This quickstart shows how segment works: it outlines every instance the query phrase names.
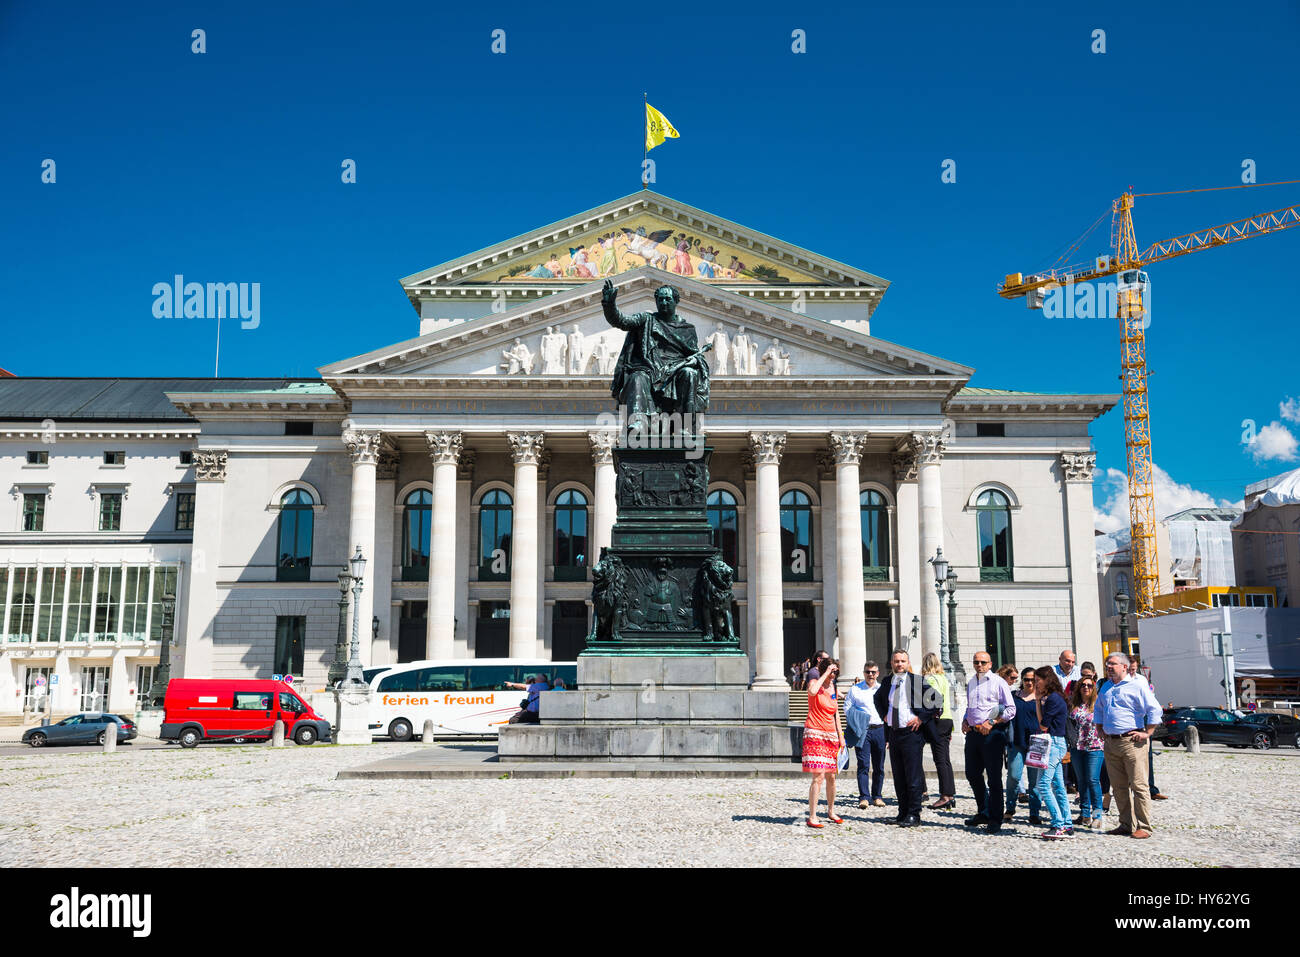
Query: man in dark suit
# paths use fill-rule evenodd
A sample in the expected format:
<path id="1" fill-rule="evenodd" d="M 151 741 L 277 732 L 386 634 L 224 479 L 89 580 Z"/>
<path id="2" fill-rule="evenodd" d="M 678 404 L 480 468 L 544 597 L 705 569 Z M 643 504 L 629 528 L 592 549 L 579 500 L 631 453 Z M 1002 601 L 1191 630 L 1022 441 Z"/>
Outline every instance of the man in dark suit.
<path id="1" fill-rule="evenodd" d="M 885 718 L 885 732 L 899 809 L 895 823 L 904 827 L 919 826 L 925 783 L 922 760 L 926 729 L 936 720 L 942 709 L 942 703 L 936 692 L 926 693 L 929 687 L 922 677 L 911 673 L 908 653 L 896 649 L 891 658 L 891 679 L 881 683 L 875 699 L 877 712 Z"/>

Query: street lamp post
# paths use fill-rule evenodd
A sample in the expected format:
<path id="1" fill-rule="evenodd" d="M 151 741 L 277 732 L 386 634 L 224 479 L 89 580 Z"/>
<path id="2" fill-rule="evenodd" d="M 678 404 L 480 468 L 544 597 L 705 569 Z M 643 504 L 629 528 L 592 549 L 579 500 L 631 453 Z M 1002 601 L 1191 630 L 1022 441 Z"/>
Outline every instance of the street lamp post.
<path id="1" fill-rule="evenodd" d="M 950 568 L 946 577 L 946 585 L 948 596 L 948 638 L 951 650 L 951 655 L 959 685 L 964 688 L 966 677 L 962 658 L 959 648 L 957 621 L 957 603 L 955 599 L 956 583 L 958 577 L 956 571 Z"/>
<path id="2" fill-rule="evenodd" d="M 1131 600 L 1129 596 L 1120 590 L 1114 597 L 1115 605 L 1119 615 L 1119 627 L 1121 650 L 1126 656 L 1130 655 L 1129 632 L 1127 614 Z"/>
<path id="3" fill-rule="evenodd" d="M 348 653 L 346 624 L 348 603 L 348 592 L 351 582 L 351 576 L 346 567 L 338 573 L 339 596 L 338 629 L 334 659 L 327 674 L 327 685 L 333 686 L 343 679 L 346 673 Z"/>
<path id="4" fill-rule="evenodd" d="M 353 600 L 353 608 L 350 655 L 347 667 L 346 684 L 354 688 L 364 685 L 363 669 L 359 655 L 359 616 L 360 598 L 364 585 L 364 571 L 366 564 L 360 545 L 357 545 L 356 554 L 350 559 Z"/>
<path id="5" fill-rule="evenodd" d="M 943 612 L 944 597 L 943 593 L 949 570 L 949 563 L 943 556 L 941 546 L 936 551 L 936 555 L 928 561 L 933 567 L 935 579 L 935 586 L 939 605 L 940 643 L 941 662 L 945 673 L 951 672 L 952 668 L 949 651 L 948 641 Z"/>
<path id="6" fill-rule="evenodd" d="M 917 639 L 920 621 L 918 616 L 913 616 L 910 634 L 910 642 L 909 647 L 912 647 Z"/>
<path id="7" fill-rule="evenodd" d="M 162 614 L 160 641 L 159 665 L 149 692 L 150 703 L 155 708 L 163 706 L 167 686 L 170 680 L 170 649 L 175 601 L 175 594 L 165 593 L 161 598 Z"/>

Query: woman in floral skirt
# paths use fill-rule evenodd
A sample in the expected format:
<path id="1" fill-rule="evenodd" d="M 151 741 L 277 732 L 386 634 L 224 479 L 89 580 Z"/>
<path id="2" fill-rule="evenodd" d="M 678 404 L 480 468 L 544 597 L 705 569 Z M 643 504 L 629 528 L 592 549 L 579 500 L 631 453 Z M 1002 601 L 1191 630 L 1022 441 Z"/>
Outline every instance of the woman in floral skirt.
<path id="1" fill-rule="evenodd" d="M 804 728 L 802 750 L 802 771 L 812 775 L 809 791 L 809 808 L 806 824 L 812 828 L 823 828 L 823 824 L 816 820 L 819 794 L 823 780 L 826 788 L 827 817 L 832 823 L 841 824 L 844 820 L 835 813 L 835 784 L 838 771 L 838 755 L 845 742 L 839 723 L 837 703 L 831 694 L 831 688 L 839 670 L 839 662 L 832 659 L 826 662 L 819 675 L 808 684 L 808 714 Z"/>

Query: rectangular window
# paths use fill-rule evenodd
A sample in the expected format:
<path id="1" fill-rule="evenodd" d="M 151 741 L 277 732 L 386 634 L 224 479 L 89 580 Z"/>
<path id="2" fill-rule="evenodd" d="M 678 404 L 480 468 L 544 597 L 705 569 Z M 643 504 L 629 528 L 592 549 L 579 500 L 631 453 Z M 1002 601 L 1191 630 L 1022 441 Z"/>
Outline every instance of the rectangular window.
<path id="1" fill-rule="evenodd" d="M 303 674 L 306 616 L 276 616 L 276 637 L 274 667 L 274 674 L 291 674 L 300 678 Z"/>
<path id="2" fill-rule="evenodd" d="M 178 569 L 174 566 L 160 566 L 155 569 L 152 594 L 150 599 L 152 604 L 150 634 L 150 641 L 161 641 L 164 627 L 164 612 L 162 600 L 166 594 L 175 598 L 177 591 Z M 173 607 L 172 621 L 168 625 L 170 637 L 174 639 L 176 633 L 175 624 L 175 608 Z"/>
<path id="3" fill-rule="evenodd" d="M 193 450 L 181 450 L 178 454 L 179 464 L 183 466 L 189 466 L 193 464 Z"/>
<path id="4" fill-rule="evenodd" d="M 232 709 L 250 711 L 270 711 L 273 697 L 271 691 L 236 691 L 233 695 Z"/>
<path id="5" fill-rule="evenodd" d="M 1273 603 L 1272 596 L 1265 594 L 1249 594 L 1247 597 L 1249 607 L 1273 607 Z"/>
<path id="6" fill-rule="evenodd" d="M 142 702 L 148 700 L 155 680 L 158 666 L 150 665 L 136 665 L 136 681 L 135 685 L 137 700 Z"/>
<path id="7" fill-rule="evenodd" d="M 1013 626 L 1013 618 L 1009 616 L 986 616 L 984 620 L 986 649 L 992 660 L 992 667 L 994 671 L 1006 664 L 1015 664 Z"/>
<path id="8" fill-rule="evenodd" d="M 60 640 L 63 620 L 63 603 L 66 584 L 66 576 L 64 567 L 47 567 L 43 568 L 36 633 L 36 641 L 53 642 Z"/>
<path id="9" fill-rule="evenodd" d="M 35 532 L 43 531 L 43 526 L 46 494 L 42 493 L 23 493 L 22 531 Z"/>
<path id="10" fill-rule="evenodd" d="M 141 640 L 145 639 L 146 617 L 148 609 L 149 567 L 129 567 L 125 570 L 124 583 L 124 600 L 121 632 L 123 637 L 128 639 Z"/>
<path id="11" fill-rule="evenodd" d="M 122 584 L 122 569 L 118 566 L 101 566 L 98 573 L 94 619 L 91 630 L 94 641 L 112 641 L 116 639 L 119 629 L 119 602 Z"/>
<path id="12" fill-rule="evenodd" d="M 176 517 L 175 526 L 176 530 L 194 530 L 194 514 L 195 492 L 176 492 Z"/>
<path id="13" fill-rule="evenodd" d="M 68 582 L 68 609 L 65 636 L 68 641 L 85 641 L 90 639 L 91 621 L 92 590 L 94 571 L 93 566 L 75 566 L 69 569 Z"/>
<path id="14" fill-rule="evenodd" d="M 976 424 L 976 437 L 1005 437 L 1005 423 L 980 422 Z"/>
<path id="15" fill-rule="evenodd" d="M 25 674 L 24 687 L 23 710 L 29 712 L 43 711 L 46 705 L 52 669 L 48 667 L 28 667 Z"/>
<path id="16" fill-rule="evenodd" d="M 313 421 L 287 421 L 285 424 L 285 430 L 284 434 L 288 436 L 309 436 L 314 434 Z"/>
<path id="17" fill-rule="evenodd" d="M 101 493 L 100 498 L 100 506 L 99 529 L 103 531 L 119 531 L 121 527 L 122 493 Z"/>
<path id="18" fill-rule="evenodd" d="M 115 450 L 113 451 L 105 451 L 103 454 L 103 464 L 106 466 L 125 466 L 125 452 L 121 450 Z"/>
<path id="19" fill-rule="evenodd" d="M 8 632 L 10 641 L 31 641 L 36 614 L 36 587 L 37 569 L 33 567 L 14 567 L 13 572 L 13 579 Z"/>
<path id="20" fill-rule="evenodd" d="M 44 450 L 37 450 L 26 452 L 26 460 L 28 465 L 37 466 L 43 466 L 48 465 L 48 451 Z"/>

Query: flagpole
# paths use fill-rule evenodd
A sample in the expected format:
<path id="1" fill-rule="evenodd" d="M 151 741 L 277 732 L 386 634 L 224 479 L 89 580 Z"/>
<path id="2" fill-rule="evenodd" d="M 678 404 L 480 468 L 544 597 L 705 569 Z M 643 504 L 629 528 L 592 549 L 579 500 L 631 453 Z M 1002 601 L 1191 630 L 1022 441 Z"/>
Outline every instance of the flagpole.
<path id="1" fill-rule="evenodd" d="M 646 160 L 648 156 L 648 149 L 646 145 L 645 130 L 645 124 L 648 120 L 648 94 L 643 90 L 643 163 L 641 177 L 641 186 L 643 190 L 648 188 L 646 180 Z"/>

